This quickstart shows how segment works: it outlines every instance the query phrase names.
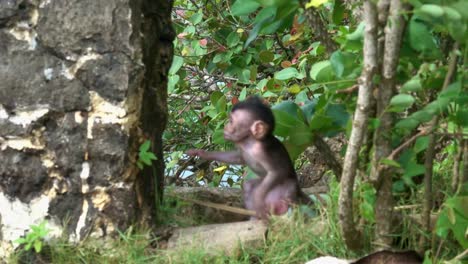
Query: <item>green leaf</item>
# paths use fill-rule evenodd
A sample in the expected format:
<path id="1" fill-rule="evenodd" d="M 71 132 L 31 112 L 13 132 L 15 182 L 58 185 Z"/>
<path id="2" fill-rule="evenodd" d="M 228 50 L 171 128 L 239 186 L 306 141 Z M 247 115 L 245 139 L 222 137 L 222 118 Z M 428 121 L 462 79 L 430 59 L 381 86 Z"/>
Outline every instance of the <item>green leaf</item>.
<path id="1" fill-rule="evenodd" d="M 295 129 L 296 127 L 301 126 L 301 123 L 305 125 L 303 121 L 302 111 L 300 109 L 295 103 L 288 101 L 284 101 L 272 107 L 276 122 L 276 125 L 274 133 L 282 137 L 287 137 L 290 135 L 291 131 Z"/>
<path id="2" fill-rule="evenodd" d="M 436 223 L 435 232 L 439 237 L 445 238 L 447 237 L 450 230 L 451 225 L 449 220 L 447 214 L 446 210 L 443 210 L 439 215 L 439 216 Z"/>
<path id="3" fill-rule="evenodd" d="M 444 11 L 441 6 L 433 4 L 424 4 L 417 10 L 416 11 L 426 14 L 435 18 L 438 18 L 443 16 L 444 15 Z"/>
<path id="4" fill-rule="evenodd" d="M 180 76 L 178 75 L 169 75 L 168 78 L 168 93 L 173 93 L 175 90 L 175 88 L 180 79 Z"/>
<path id="5" fill-rule="evenodd" d="M 145 140 L 145 142 L 140 146 L 139 151 L 142 152 L 147 152 L 149 149 L 151 145 L 151 141 L 149 140 Z"/>
<path id="6" fill-rule="evenodd" d="M 411 130 L 418 126 L 420 122 L 417 120 L 413 118 L 406 118 L 400 121 L 394 126 L 399 129 Z"/>
<path id="7" fill-rule="evenodd" d="M 358 26 L 355 31 L 345 36 L 349 40 L 357 41 L 355 40 L 362 40 L 364 35 L 365 23 L 363 22 L 361 22 Z"/>
<path id="8" fill-rule="evenodd" d="M 418 121 L 420 123 L 422 123 L 430 121 L 433 117 L 434 116 L 433 112 L 429 111 L 428 111 L 425 109 L 418 111 L 412 114 L 411 114 L 410 118 L 411 118 Z"/>
<path id="9" fill-rule="evenodd" d="M 257 1 L 253 0 L 238 0 L 232 5 L 231 10 L 233 15 L 236 16 L 242 16 L 247 15 L 253 12 L 258 9 L 260 5 Z"/>
<path id="10" fill-rule="evenodd" d="M 344 70 L 343 57 L 341 51 L 336 51 L 331 55 L 330 60 L 330 62 L 333 69 L 334 70 L 337 77 L 342 77 Z"/>
<path id="11" fill-rule="evenodd" d="M 262 27 L 264 22 L 262 22 L 255 24 L 255 25 L 251 31 L 250 30 L 249 35 L 247 39 L 244 44 L 244 49 L 248 47 L 252 41 L 256 39 Z"/>
<path id="12" fill-rule="evenodd" d="M 331 63 L 330 61 L 326 60 L 327 61 L 322 61 L 318 62 L 313 65 L 312 66 L 310 73 L 311 78 L 318 82 L 326 82 L 332 80 L 334 77 L 334 72 L 332 68 Z"/>
<path id="13" fill-rule="evenodd" d="M 266 50 L 264 50 L 259 53 L 259 58 L 262 63 L 268 63 L 273 61 L 274 57 L 274 53 L 270 51 Z"/>
<path id="14" fill-rule="evenodd" d="M 194 26 L 195 25 L 196 25 L 202 21 L 203 17 L 203 14 L 200 10 L 199 12 L 195 13 L 191 16 L 190 20 Z"/>
<path id="15" fill-rule="evenodd" d="M 157 160 L 157 158 L 154 153 L 150 152 L 148 152 L 147 155 L 148 159 L 153 160 Z"/>
<path id="16" fill-rule="evenodd" d="M 406 94 L 398 94 L 392 98 L 389 105 L 391 109 L 390 111 L 394 110 L 396 112 L 402 111 L 410 106 L 414 103 L 415 99 L 413 96 Z"/>
<path id="17" fill-rule="evenodd" d="M 246 99 L 247 93 L 247 89 L 244 87 L 241 92 L 239 96 L 239 100 L 242 101 L 244 101 Z"/>
<path id="18" fill-rule="evenodd" d="M 226 111 L 227 103 L 226 97 L 224 95 L 220 97 L 216 103 L 216 110 L 219 112 L 217 113 L 224 112 Z"/>
<path id="19" fill-rule="evenodd" d="M 261 80 L 257 83 L 256 88 L 261 91 L 263 91 L 264 87 L 266 87 L 269 80 L 267 79 L 263 79 Z"/>
<path id="20" fill-rule="evenodd" d="M 178 56 L 174 56 L 173 59 L 171 67 L 169 71 L 169 74 L 172 75 L 177 73 L 182 66 L 184 62 L 184 59 L 182 57 Z"/>
<path id="21" fill-rule="evenodd" d="M 383 164 L 394 167 L 399 168 L 401 168 L 401 165 L 397 162 L 393 160 L 387 159 L 386 160 L 385 158 L 380 160 L 380 163 Z"/>
<path id="22" fill-rule="evenodd" d="M 310 0 L 309 2 L 305 4 L 305 8 L 307 9 L 311 7 L 317 8 L 323 4 L 328 2 L 328 0 Z"/>
<path id="23" fill-rule="evenodd" d="M 42 241 L 38 239 L 39 240 L 35 240 L 34 244 L 34 248 L 36 253 L 40 253 L 42 249 Z"/>
<path id="24" fill-rule="evenodd" d="M 445 6 L 444 5 L 443 10 L 445 13 L 446 17 L 454 23 L 460 22 L 462 19 L 462 15 L 456 10 L 450 7 Z"/>
<path id="25" fill-rule="evenodd" d="M 214 143 L 220 145 L 224 144 L 227 142 L 224 139 L 224 133 L 223 129 L 219 129 L 215 131 L 212 136 L 213 142 Z"/>
<path id="26" fill-rule="evenodd" d="M 428 147 L 429 141 L 429 137 L 427 136 L 422 136 L 417 139 L 415 143 L 414 149 L 413 149 L 416 154 L 424 150 Z"/>
<path id="27" fill-rule="evenodd" d="M 334 4 L 332 17 L 333 23 L 337 25 L 341 24 L 342 21 L 344 16 L 345 7 L 342 0 L 335 0 Z"/>
<path id="28" fill-rule="evenodd" d="M 313 131 L 318 131 L 325 127 L 327 127 L 331 125 L 332 124 L 332 120 L 330 117 L 320 114 L 315 114 L 310 121 L 309 126 L 312 132 Z"/>
<path id="29" fill-rule="evenodd" d="M 215 106 L 221 97 L 225 96 L 224 95 L 222 92 L 218 91 L 213 91 L 215 92 L 211 93 L 210 97 L 211 105 Z"/>
<path id="30" fill-rule="evenodd" d="M 139 161 L 140 159 L 142 163 L 148 166 L 151 166 L 152 164 L 151 160 L 147 157 L 149 156 L 143 155 L 141 155 Z"/>
<path id="31" fill-rule="evenodd" d="M 414 18 L 410 20 L 408 34 L 409 32 L 409 37 L 410 45 L 414 50 L 422 52 L 428 52 L 432 53 L 438 48 L 435 41 L 427 26 L 421 22 L 414 19 Z"/>
<path id="32" fill-rule="evenodd" d="M 299 73 L 295 68 L 290 67 L 285 69 L 284 69 L 279 72 L 276 72 L 274 76 L 275 79 L 280 80 L 287 80 L 289 79 L 298 77 Z"/>
<path id="33" fill-rule="evenodd" d="M 288 88 L 288 92 L 292 94 L 297 94 L 301 91 L 301 87 L 300 85 L 296 83 L 297 84 L 294 84 Z"/>
<path id="34" fill-rule="evenodd" d="M 299 146 L 304 145 L 311 145 L 313 142 L 313 135 L 309 130 L 309 129 L 305 124 L 301 122 L 297 122 L 296 126 L 290 132 L 288 136 L 290 142 L 295 145 Z"/>
<path id="35" fill-rule="evenodd" d="M 421 82 L 419 78 L 416 79 L 412 79 L 406 82 L 401 88 L 401 92 L 417 92 L 423 89 L 422 88 Z"/>
<path id="36" fill-rule="evenodd" d="M 289 3 L 291 1 L 289 0 L 255 0 L 258 2 L 263 6 L 266 7 L 270 6 L 274 6 L 278 7 L 283 6 Z"/>
<path id="37" fill-rule="evenodd" d="M 406 184 L 411 185 L 413 184 L 412 177 L 424 174 L 425 170 L 425 168 L 424 166 L 413 161 L 406 164 L 406 165 L 404 169 L 403 179 L 404 179 Z"/>
<path id="38" fill-rule="evenodd" d="M 240 39 L 238 33 L 234 31 L 235 32 L 231 32 L 228 36 L 226 40 L 227 42 L 227 46 L 229 47 L 233 47 L 237 45 L 239 43 Z"/>

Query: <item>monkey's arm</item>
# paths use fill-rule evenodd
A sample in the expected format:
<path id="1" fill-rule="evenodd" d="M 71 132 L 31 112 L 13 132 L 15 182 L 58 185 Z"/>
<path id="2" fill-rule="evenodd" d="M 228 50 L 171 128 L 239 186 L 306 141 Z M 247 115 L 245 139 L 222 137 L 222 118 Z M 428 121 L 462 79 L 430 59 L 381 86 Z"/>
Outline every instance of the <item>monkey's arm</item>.
<path id="1" fill-rule="evenodd" d="M 191 149 L 186 152 L 187 155 L 192 156 L 197 156 L 206 160 L 213 160 L 227 163 L 232 164 L 241 164 L 239 165 L 245 164 L 245 163 L 240 152 L 240 151 L 218 152 L 210 152 L 200 149 Z"/>

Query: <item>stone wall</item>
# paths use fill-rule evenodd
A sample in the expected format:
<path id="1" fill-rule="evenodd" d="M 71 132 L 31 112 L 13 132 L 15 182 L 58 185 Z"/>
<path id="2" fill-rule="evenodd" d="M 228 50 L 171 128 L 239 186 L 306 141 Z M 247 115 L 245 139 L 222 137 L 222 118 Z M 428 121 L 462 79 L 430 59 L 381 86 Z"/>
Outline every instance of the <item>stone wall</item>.
<path id="1" fill-rule="evenodd" d="M 170 24 L 171 1 L 157 0 L 0 0 L 0 258 L 12 249 L 12 241 L 25 234 L 31 225 L 38 224 L 45 218 L 52 235 L 61 235 L 65 230 L 72 240 L 79 240 L 89 235 L 101 236 L 114 233 L 117 228 L 124 229 L 137 222 L 153 226 L 157 201 L 162 195 L 163 160 L 161 149 L 161 136 L 166 123 L 166 75 L 172 61 L 172 41 L 174 34 Z M 135 165 L 138 147 L 146 139 L 153 140 L 153 152 L 159 157 L 154 166 L 140 173 Z"/>

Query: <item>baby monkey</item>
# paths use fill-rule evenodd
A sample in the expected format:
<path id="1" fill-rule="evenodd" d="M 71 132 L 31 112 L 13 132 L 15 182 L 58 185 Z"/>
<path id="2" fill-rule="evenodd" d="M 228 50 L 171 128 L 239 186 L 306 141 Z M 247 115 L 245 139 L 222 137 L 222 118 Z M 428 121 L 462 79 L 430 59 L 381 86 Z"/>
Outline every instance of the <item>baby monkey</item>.
<path id="1" fill-rule="evenodd" d="M 243 188 L 245 205 L 247 209 L 255 211 L 258 218 L 267 219 L 269 214 L 280 215 L 286 213 L 291 204 L 299 203 L 312 204 L 311 199 L 300 189 L 296 173 L 293 164 L 285 147 L 273 134 L 275 123 L 274 116 L 270 108 L 258 97 L 251 97 L 246 100 L 235 104 L 230 114 L 229 120 L 224 129 L 224 139 L 234 142 L 238 150 L 226 152 L 210 152 L 199 149 L 188 150 L 186 154 L 199 157 L 208 160 L 214 160 L 231 164 L 245 164 L 260 177 L 244 182 Z"/>

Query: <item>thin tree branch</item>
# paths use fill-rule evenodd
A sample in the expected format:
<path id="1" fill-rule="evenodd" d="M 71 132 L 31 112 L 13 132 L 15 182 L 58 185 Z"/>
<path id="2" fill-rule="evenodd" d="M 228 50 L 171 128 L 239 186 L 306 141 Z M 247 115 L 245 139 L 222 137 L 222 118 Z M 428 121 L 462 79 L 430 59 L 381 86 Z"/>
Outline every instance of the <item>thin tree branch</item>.
<path id="1" fill-rule="evenodd" d="M 424 198 L 422 216 L 423 230 L 430 233 L 430 216 L 433 206 L 432 195 L 433 197 L 432 188 L 433 163 L 435 152 L 435 147 L 436 141 L 435 134 L 431 133 L 429 136 L 429 144 L 425 154 L 425 160 L 424 189 L 425 187 Z M 458 43 L 455 43 L 453 49 L 449 63 L 449 68 L 443 84 L 442 90 L 446 90 L 449 85 L 456 70 L 457 55 L 456 51 L 458 50 Z M 434 116 L 430 123 L 430 131 L 432 131 L 436 128 L 439 121 L 439 116 Z M 422 235 L 420 239 L 419 244 L 420 250 L 424 249 L 427 242 L 426 236 Z"/>
<path id="2" fill-rule="evenodd" d="M 359 89 L 356 110 L 353 121 L 353 127 L 346 153 L 343 168 L 343 172 L 341 180 L 341 187 L 339 199 L 339 220 L 345 242 L 348 248 L 352 250 L 359 250 L 362 246 L 362 233 L 356 229 L 356 225 L 353 218 L 353 189 L 358 163 L 358 156 L 364 136 L 367 130 L 368 120 L 368 114 L 372 91 L 372 80 L 378 68 L 377 61 L 377 10 L 376 6 L 372 0 L 368 0 L 364 2 L 364 19 L 365 23 L 364 42 L 364 66 L 362 74 L 358 81 L 359 85 Z"/>
<path id="3" fill-rule="evenodd" d="M 394 167 L 389 167 L 379 171 L 379 164 L 381 159 L 390 155 L 392 151 L 391 133 L 393 125 L 393 114 L 385 110 L 395 92 L 396 72 L 399 60 L 400 49 L 404 30 L 406 22 L 402 14 L 407 7 L 399 0 L 390 0 L 389 14 L 384 31 L 385 36 L 383 52 L 382 75 L 382 80 L 377 92 L 377 116 L 380 116 L 380 125 L 376 130 L 374 136 L 374 154 L 372 160 L 371 175 L 371 179 L 377 191 L 377 197 L 374 209 L 376 221 L 375 236 L 374 244 L 379 248 L 387 248 L 391 247 L 392 239 L 391 233 L 392 225 L 391 221 L 393 213 L 392 176 Z"/>

